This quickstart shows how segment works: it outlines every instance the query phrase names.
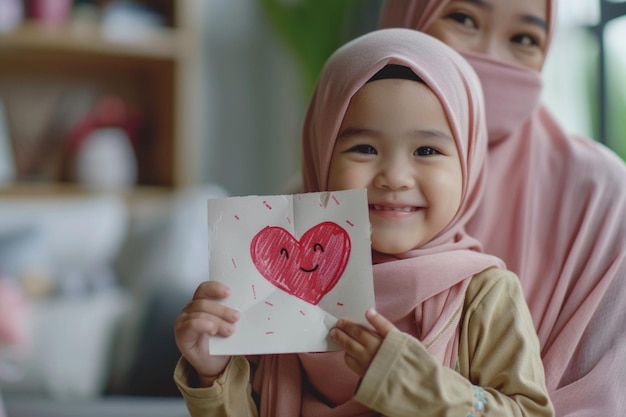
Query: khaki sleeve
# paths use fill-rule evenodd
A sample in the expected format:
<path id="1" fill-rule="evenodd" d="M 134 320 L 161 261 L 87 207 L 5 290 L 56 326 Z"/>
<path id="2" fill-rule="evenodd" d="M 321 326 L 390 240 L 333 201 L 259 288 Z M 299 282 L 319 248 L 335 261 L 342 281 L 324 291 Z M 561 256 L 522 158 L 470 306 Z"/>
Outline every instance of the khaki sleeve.
<path id="1" fill-rule="evenodd" d="M 541 416 L 553 416 L 554 412 L 552 404 L 548 396 L 543 365 L 541 361 L 539 340 L 533 325 L 531 314 L 525 301 L 518 277 L 512 272 L 499 269 L 490 269 L 476 276 L 474 285 L 469 288 L 467 294 L 466 310 L 461 329 L 461 343 L 459 351 L 460 372 L 476 385 L 484 389 L 486 415 Z"/>
<path id="2" fill-rule="evenodd" d="M 244 356 L 234 356 L 223 373 L 210 388 L 194 388 L 189 386 L 190 374 L 195 371 L 183 357 L 178 362 L 174 372 L 174 380 L 185 401 L 191 417 L 257 417 L 257 410 L 251 394 L 250 375 L 250 365 Z"/>
<path id="3" fill-rule="evenodd" d="M 548 398 L 537 337 L 516 276 L 507 271 L 489 270 L 477 275 L 473 280 L 466 294 L 465 311 L 461 324 L 459 361 L 460 373 L 439 364 L 415 337 L 395 330 L 388 334 L 361 382 L 354 398 L 364 405 L 389 417 L 428 415 L 433 417 L 456 416 L 554 416 L 553 409 Z"/>

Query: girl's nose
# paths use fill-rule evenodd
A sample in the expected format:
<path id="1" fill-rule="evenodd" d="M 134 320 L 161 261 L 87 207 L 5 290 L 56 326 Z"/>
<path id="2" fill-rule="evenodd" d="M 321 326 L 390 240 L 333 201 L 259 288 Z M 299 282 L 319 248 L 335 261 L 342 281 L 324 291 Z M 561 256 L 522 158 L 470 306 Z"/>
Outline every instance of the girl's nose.
<path id="1" fill-rule="evenodd" d="M 384 188 L 392 190 L 397 190 L 410 188 L 415 185 L 415 179 L 412 171 L 410 165 L 403 161 L 393 160 L 395 161 L 389 160 L 384 163 L 374 180 L 374 185 L 379 188 Z"/>

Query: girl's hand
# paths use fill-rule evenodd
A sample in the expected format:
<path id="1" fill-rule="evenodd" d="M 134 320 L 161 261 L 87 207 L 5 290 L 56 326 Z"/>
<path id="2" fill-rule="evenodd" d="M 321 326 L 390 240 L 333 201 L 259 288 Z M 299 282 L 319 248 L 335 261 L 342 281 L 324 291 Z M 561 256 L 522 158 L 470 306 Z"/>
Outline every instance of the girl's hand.
<path id="1" fill-rule="evenodd" d="M 216 281 L 206 281 L 199 285 L 193 296 L 192 300 L 183 308 L 175 322 L 174 330 L 177 347 L 185 358 L 196 371 L 202 386 L 210 386 L 216 378 L 226 367 L 230 359 L 230 356 L 214 356 L 210 354 L 208 341 L 210 337 L 215 336 L 227 337 L 233 334 L 235 330 L 234 324 L 238 321 L 240 316 L 237 310 L 224 306 L 221 301 L 230 295 L 230 289 L 225 285 Z"/>
<path id="2" fill-rule="evenodd" d="M 349 368 L 356 373 L 359 377 L 363 377 L 368 369 L 385 337 L 389 331 L 395 328 L 393 324 L 373 309 L 368 309 L 366 313 L 366 319 L 372 325 L 373 330 L 346 319 L 340 319 L 330 333 L 331 339 L 341 346 L 345 352 L 345 361 Z"/>

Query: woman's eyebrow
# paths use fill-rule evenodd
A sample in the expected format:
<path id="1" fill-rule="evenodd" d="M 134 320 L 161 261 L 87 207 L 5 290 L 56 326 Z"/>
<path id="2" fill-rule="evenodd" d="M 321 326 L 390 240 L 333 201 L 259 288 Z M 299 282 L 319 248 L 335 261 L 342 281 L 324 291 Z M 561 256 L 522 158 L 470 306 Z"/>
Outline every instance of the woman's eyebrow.
<path id="1" fill-rule="evenodd" d="M 546 31 L 548 30 L 548 25 L 546 20 L 535 15 L 529 14 L 525 14 L 521 16 L 519 20 L 525 23 L 532 24 Z M 482 8 L 490 10 L 490 11 L 494 9 L 494 7 L 492 3 L 486 0 L 454 0 L 458 2 L 463 2 L 473 4 Z"/>
<path id="2" fill-rule="evenodd" d="M 524 23 L 531 24 L 540 28 L 547 32 L 548 28 L 548 25 L 546 20 L 535 15 L 525 14 L 520 17 L 520 21 Z"/>

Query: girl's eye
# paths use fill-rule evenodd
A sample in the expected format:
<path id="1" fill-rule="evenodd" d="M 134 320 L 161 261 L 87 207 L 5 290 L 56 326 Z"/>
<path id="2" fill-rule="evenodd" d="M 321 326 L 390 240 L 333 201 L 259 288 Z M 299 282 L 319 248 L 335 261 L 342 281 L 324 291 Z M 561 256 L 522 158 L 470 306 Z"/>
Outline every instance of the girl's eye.
<path id="1" fill-rule="evenodd" d="M 465 27 L 470 28 L 476 28 L 477 25 L 472 17 L 465 13 L 459 12 L 453 12 L 448 15 L 448 18 L 453 20 Z"/>
<path id="2" fill-rule="evenodd" d="M 286 257 L 286 259 L 289 259 L 289 254 L 286 248 L 281 248 L 280 252 L 280 256 L 281 255 Z"/>
<path id="3" fill-rule="evenodd" d="M 377 153 L 376 149 L 369 145 L 363 145 L 358 145 L 354 146 L 347 150 L 347 152 L 352 152 L 372 155 L 377 154 Z"/>
<path id="4" fill-rule="evenodd" d="M 313 249 L 314 253 L 315 252 L 319 251 L 324 252 L 324 250 L 323 246 L 319 243 L 315 243 Z"/>
<path id="5" fill-rule="evenodd" d="M 441 153 L 435 149 L 431 147 L 423 146 L 415 150 L 414 155 L 417 156 L 428 156 L 437 155 Z"/>

